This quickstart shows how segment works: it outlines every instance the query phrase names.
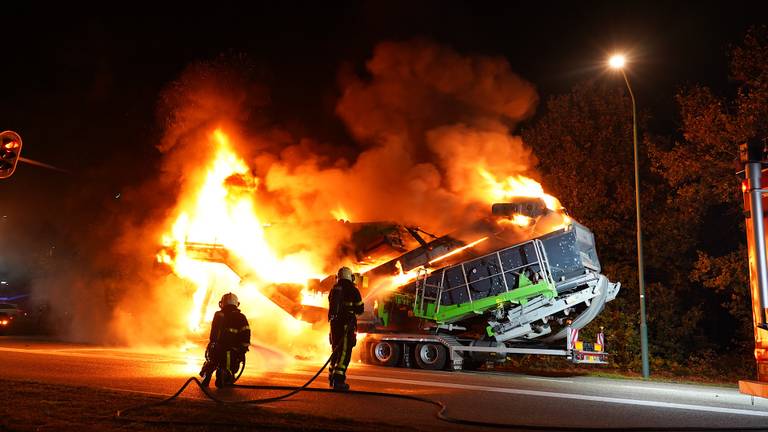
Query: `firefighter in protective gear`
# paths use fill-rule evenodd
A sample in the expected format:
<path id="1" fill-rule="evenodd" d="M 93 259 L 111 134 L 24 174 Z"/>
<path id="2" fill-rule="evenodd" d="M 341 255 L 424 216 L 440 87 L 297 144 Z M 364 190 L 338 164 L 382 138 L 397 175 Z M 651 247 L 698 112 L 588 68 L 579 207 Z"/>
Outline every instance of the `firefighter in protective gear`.
<path id="1" fill-rule="evenodd" d="M 203 385 L 207 387 L 214 371 L 216 372 L 216 388 L 234 384 L 235 376 L 245 359 L 245 353 L 249 350 L 250 340 L 250 328 L 247 319 L 238 308 L 239 301 L 236 295 L 232 293 L 224 294 L 219 303 L 220 310 L 215 313 L 212 323 L 208 347 L 206 351 L 207 361 L 200 373 L 203 378 Z"/>
<path id="2" fill-rule="evenodd" d="M 346 373 L 351 357 L 351 351 L 356 343 L 357 315 L 362 314 L 364 307 L 360 292 L 354 284 L 352 271 L 347 267 L 342 267 L 338 270 L 336 283 L 329 293 L 329 310 L 328 317 L 330 324 L 330 341 L 333 352 L 330 362 L 329 371 L 329 380 L 331 387 L 335 390 L 346 390 L 350 387 L 346 382 Z"/>

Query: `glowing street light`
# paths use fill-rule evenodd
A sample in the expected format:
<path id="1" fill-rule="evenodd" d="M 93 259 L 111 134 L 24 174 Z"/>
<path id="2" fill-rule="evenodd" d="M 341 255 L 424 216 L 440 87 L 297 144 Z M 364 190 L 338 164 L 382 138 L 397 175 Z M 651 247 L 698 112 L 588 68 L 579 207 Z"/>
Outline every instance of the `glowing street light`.
<path id="1" fill-rule="evenodd" d="M 617 54 L 612 56 L 609 60 L 609 66 L 612 68 L 617 69 L 621 69 L 625 66 L 626 62 L 626 58 L 621 54 Z"/>
<path id="2" fill-rule="evenodd" d="M 646 380 L 649 376 L 649 367 L 648 344 L 646 317 L 644 271 L 642 241 L 640 197 L 639 184 L 639 172 L 638 153 L 637 130 L 636 107 L 635 97 L 624 69 L 626 62 L 625 56 L 620 54 L 614 54 L 608 61 L 608 65 L 612 68 L 620 71 L 626 83 L 632 102 L 633 127 L 634 164 L 635 182 L 636 216 L 637 251 L 640 309 L 640 315 L 641 349 L 643 376 Z"/>

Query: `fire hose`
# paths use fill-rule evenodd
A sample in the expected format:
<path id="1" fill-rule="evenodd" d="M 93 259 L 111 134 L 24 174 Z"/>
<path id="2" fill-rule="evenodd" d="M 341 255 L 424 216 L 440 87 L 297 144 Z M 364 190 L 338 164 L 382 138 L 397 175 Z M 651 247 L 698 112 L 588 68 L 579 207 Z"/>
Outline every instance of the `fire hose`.
<path id="1" fill-rule="evenodd" d="M 236 405 L 256 405 L 272 403 L 289 398 L 303 391 L 309 392 L 332 393 L 338 395 L 363 396 L 415 401 L 436 407 L 435 416 L 438 420 L 454 424 L 492 428 L 528 430 L 579 432 L 612 430 L 633 431 L 721 431 L 725 430 L 734 431 L 764 431 L 765 427 L 735 427 L 731 428 L 713 427 L 625 427 L 618 428 L 602 427 L 571 427 L 489 422 L 451 417 L 446 414 L 448 408 L 446 404 L 438 400 L 412 395 L 367 391 L 353 390 L 340 391 L 329 389 L 309 387 L 326 368 L 333 357 L 333 352 L 321 368 L 305 383 L 301 387 L 282 386 L 233 384 L 227 387 L 257 390 L 287 390 L 288 392 L 278 396 L 265 398 L 235 401 L 224 400 L 215 395 L 196 377 L 190 377 L 175 393 L 163 400 L 138 405 L 119 410 L 115 413 L 114 418 L 119 421 L 167 425 L 256 426 L 242 423 L 228 422 L 214 422 L 206 423 L 172 420 L 161 420 L 133 419 L 125 416 L 126 413 L 138 411 L 167 404 L 178 398 L 187 388 L 190 384 L 195 383 L 204 394 L 211 400 L 219 404 Z"/>

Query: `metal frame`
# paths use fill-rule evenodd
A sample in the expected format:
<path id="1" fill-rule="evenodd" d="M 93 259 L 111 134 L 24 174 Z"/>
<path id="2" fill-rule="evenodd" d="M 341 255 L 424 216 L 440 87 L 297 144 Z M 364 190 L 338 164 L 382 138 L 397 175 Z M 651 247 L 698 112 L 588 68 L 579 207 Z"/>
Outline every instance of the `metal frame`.
<path id="1" fill-rule="evenodd" d="M 589 302 L 594 299 L 600 297 L 602 304 L 588 305 L 588 311 L 592 308 L 601 308 L 604 303 L 614 299 L 620 289 L 620 283 L 609 283 L 605 277 L 601 275 L 585 280 L 589 287 L 572 293 L 562 294 L 553 299 L 535 298 L 526 306 L 527 311 L 523 311 L 523 305 L 508 310 L 506 314 L 506 321 L 496 320 L 489 321 L 490 326 L 499 325 L 501 332 L 496 334 L 497 340 L 503 341 L 524 336 L 512 336 L 505 338 L 498 338 L 504 335 L 504 328 L 514 329 L 543 319 L 558 312 L 579 304 Z M 544 336 L 549 333 L 542 333 L 538 336 Z M 578 316 L 584 316 L 586 311 Z M 573 326 L 577 326 L 576 319 Z"/>
<path id="2" fill-rule="evenodd" d="M 758 287 L 758 300 L 760 307 L 760 313 L 757 326 L 763 329 L 768 329 L 768 325 L 766 322 L 766 309 L 768 309 L 768 265 L 766 262 L 766 251 L 765 230 L 763 218 L 762 194 L 768 192 L 768 190 L 762 188 L 762 162 L 748 162 L 746 168 L 751 209 L 753 232 L 753 240 L 755 244 L 757 277 Z"/>
<path id="3" fill-rule="evenodd" d="M 605 358 L 610 354 L 603 351 L 591 351 L 577 350 L 571 346 L 570 325 L 566 342 L 566 349 L 532 348 L 508 347 L 502 342 L 498 343 L 503 346 L 492 347 L 470 346 L 465 345 L 461 342 L 471 342 L 471 340 L 458 339 L 449 335 L 401 334 L 369 333 L 364 340 L 373 342 L 386 341 L 404 343 L 437 343 L 443 345 L 448 351 L 448 358 L 454 371 L 462 369 L 464 357 L 460 354 L 473 352 L 482 353 L 495 353 L 501 355 L 512 354 L 545 355 L 563 356 L 574 363 L 606 364 Z M 601 358 L 595 361 L 583 360 L 584 355 Z"/>
<path id="4" fill-rule="evenodd" d="M 437 286 L 426 283 L 431 273 L 425 268 L 419 269 L 417 275 L 415 284 L 414 309 L 423 312 L 425 300 L 435 300 L 435 314 L 437 314 L 442 304 L 442 297 L 444 293 L 465 288 L 469 302 L 472 305 L 475 301 L 472 295 L 465 265 L 470 262 L 484 258 L 494 256 L 499 265 L 499 272 L 492 275 L 479 278 L 471 283 L 477 283 L 498 277 L 502 279 L 506 292 L 511 291 L 506 278 L 506 274 L 513 273 L 518 276 L 521 274 L 520 270 L 538 265 L 540 268 L 539 272 L 544 278 L 549 286 L 556 290 L 556 284 L 553 278 L 547 255 L 542 240 L 534 239 L 484 255 L 474 258 L 470 261 L 466 261 L 439 269 L 442 273 L 440 282 Z M 535 260 L 511 269 L 505 269 L 500 253 L 515 248 L 524 248 L 528 243 L 533 245 Z M 443 289 L 447 271 L 457 267 L 461 267 L 464 284 L 447 290 Z M 437 288 L 436 297 L 426 297 L 426 291 L 427 287 Z"/>

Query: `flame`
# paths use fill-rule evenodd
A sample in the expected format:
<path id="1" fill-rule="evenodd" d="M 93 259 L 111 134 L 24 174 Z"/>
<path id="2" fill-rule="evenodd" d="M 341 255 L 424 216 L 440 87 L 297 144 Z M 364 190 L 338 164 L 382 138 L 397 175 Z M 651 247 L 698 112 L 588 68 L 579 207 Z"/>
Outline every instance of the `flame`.
<path id="1" fill-rule="evenodd" d="M 502 202 L 506 201 L 513 197 L 522 197 L 541 198 L 544 202 L 547 208 L 554 211 L 561 210 L 562 206 L 558 199 L 551 195 L 545 193 L 541 184 L 533 179 L 520 175 L 510 176 L 503 180 L 499 180 L 492 174 L 483 168 L 479 166 L 478 171 L 489 187 L 486 193 L 486 198 L 489 203 Z"/>
<path id="2" fill-rule="evenodd" d="M 488 237 L 486 236 L 470 243 L 466 245 L 453 250 L 441 256 L 429 261 L 429 264 L 433 264 L 453 255 L 457 254 L 465 250 L 475 246 L 480 243 L 488 239 Z"/>
<path id="3" fill-rule="evenodd" d="M 299 305 L 327 307 L 327 296 L 309 288 L 307 282 L 311 279 L 323 279 L 325 265 L 321 255 L 310 246 L 297 247 L 285 245 L 288 235 L 302 236 L 301 226 L 295 228 L 296 234 L 288 233 L 273 239 L 267 234 L 276 228 L 266 216 L 275 214 L 266 202 L 258 201 L 266 189 L 261 178 L 255 177 L 249 167 L 235 152 L 228 135 L 218 128 L 210 136 L 209 143 L 215 150 L 213 159 L 206 164 L 201 174 L 188 181 L 200 180 L 199 184 L 187 185 L 163 235 L 158 239 L 165 249 L 156 256 L 158 263 L 169 265 L 177 276 L 188 282 L 192 289 L 178 304 L 190 335 L 202 336 L 218 306 L 218 300 L 225 292 L 233 292 L 239 297 L 242 310 L 248 318 L 260 322 L 252 325 L 254 339 L 273 345 L 278 349 L 303 355 L 322 350 L 318 355 L 327 355 L 326 332 L 296 318 L 278 306 L 273 295 L 283 296 Z M 503 201 L 516 196 L 541 198 L 551 210 L 561 210 L 559 200 L 545 193 L 538 182 L 523 176 L 512 176 L 502 180 L 482 168 L 478 168 L 482 181 L 474 189 L 490 203 Z M 376 291 L 395 289 L 414 280 L 420 272 L 431 271 L 424 267 L 403 271 L 402 264 L 397 262 L 398 274 L 375 282 L 376 286 L 365 295 L 367 299 Z M 484 237 L 430 260 L 428 267 L 486 241 L 489 237 Z M 228 258 L 207 259 L 197 254 L 195 245 L 204 245 L 214 251 L 225 251 Z M 325 209 L 335 220 L 350 221 L 352 216 L 338 203 L 335 209 Z M 533 220 L 525 215 L 514 215 L 510 223 L 529 227 Z M 362 273 L 377 264 L 357 262 L 348 264 Z M 228 262 L 229 257 L 238 263 Z"/>
<path id="4" fill-rule="evenodd" d="M 497 220 L 497 224 L 502 225 L 513 225 L 521 227 L 529 227 L 534 223 L 534 219 L 528 216 L 520 214 L 514 214 L 511 219 L 501 218 Z"/>
<path id="5" fill-rule="evenodd" d="M 324 293 L 312 290 L 308 288 L 304 288 L 301 292 L 301 305 L 317 306 L 316 307 L 328 308 L 328 297 Z"/>
<path id="6" fill-rule="evenodd" d="M 225 181 L 233 175 L 239 175 L 249 179 L 249 171 L 244 162 L 235 155 L 231 148 L 228 137 L 220 130 L 216 130 L 213 137 L 218 145 L 217 156 L 208 171 L 205 182 L 197 194 L 194 204 L 179 215 L 172 229 L 172 238 L 179 244 L 193 242 L 219 244 L 225 247 L 250 265 L 260 280 L 268 282 L 281 282 L 304 283 L 308 279 L 322 274 L 305 256 L 295 255 L 282 258 L 277 255 L 271 245 L 265 240 L 264 225 L 256 213 L 257 204 L 251 193 L 243 193 L 225 185 Z"/>
<path id="7" fill-rule="evenodd" d="M 419 267 L 412 269 L 404 273 L 401 262 L 398 260 L 395 265 L 399 273 L 393 277 L 391 282 L 392 286 L 396 287 L 404 285 L 408 283 L 417 277 L 419 269 Z"/>
<path id="8" fill-rule="evenodd" d="M 366 294 L 365 299 L 373 298 L 382 293 L 394 290 L 413 281 L 419 276 L 420 272 L 426 272 L 424 274 L 429 275 L 432 270 L 425 266 L 416 267 L 405 272 L 399 259 L 395 264 L 398 274 L 384 278 L 378 282 L 372 290 Z M 479 244 L 489 238 L 486 236 L 463 246 L 454 249 L 440 256 L 429 261 L 428 265 L 439 262 L 449 257 L 460 253 Z M 377 308 L 377 302 L 373 308 Z"/>
<path id="9" fill-rule="evenodd" d="M 349 222 L 351 219 L 347 212 L 344 208 L 340 207 L 338 207 L 338 208 L 332 211 L 331 212 L 331 216 L 332 215 L 334 219 L 338 221 Z"/>
<path id="10" fill-rule="evenodd" d="M 158 262 L 170 265 L 177 276 L 192 283 L 195 288 L 187 317 L 187 326 L 192 334 L 203 333 L 203 324 L 210 321 L 218 306 L 218 300 L 225 292 L 233 292 L 239 297 L 241 310 L 249 319 L 256 318 L 261 323 L 253 329 L 263 328 L 263 334 L 254 331 L 255 338 L 275 343 L 281 348 L 290 350 L 294 342 L 291 337 L 313 338 L 325 346 L 322 333 L 312 330 L 310 324 L 298 320 L 277 306 L 266 295 L 274 284 L 295 284 L 306 289 L 306 281 L 322 275 L 321 266 L 307 253 L 281 253 L 279 247 L 268 242 L 264 232 L 267 225 L 258 214 L 260 206 L 256 199 L 259 180 L 251 175 L 247 165 L 234 153 L 228 136 L 218 128 L 211 136 L 211 144 L 216 147 L 215 157 L 206 168 L 202 185 L 189 191 L 186 198 L 179 202 L 170 230 L 161 237 L 161 243 L 173 250 L 172 255 L 164 251 L 157 255 Z M 213 245 L 227 251 L 237 259 L 247 271 L 247 277 L 242 278 L 223 263 L 201 261 L 190 257 L 186 247 L 191 243 Z M 315 294 L 304 298 L 315 303 L 322 304 Z"/>
<path id="11" fill-rule="evenodd" d="M 551 231 L 555 231 L 567 228 L 570 224 L 571 226 L 572 219 L 570 216 L 566 215 L 562 215 L 562 224 L 559 225 L 551 229 Z"/>

